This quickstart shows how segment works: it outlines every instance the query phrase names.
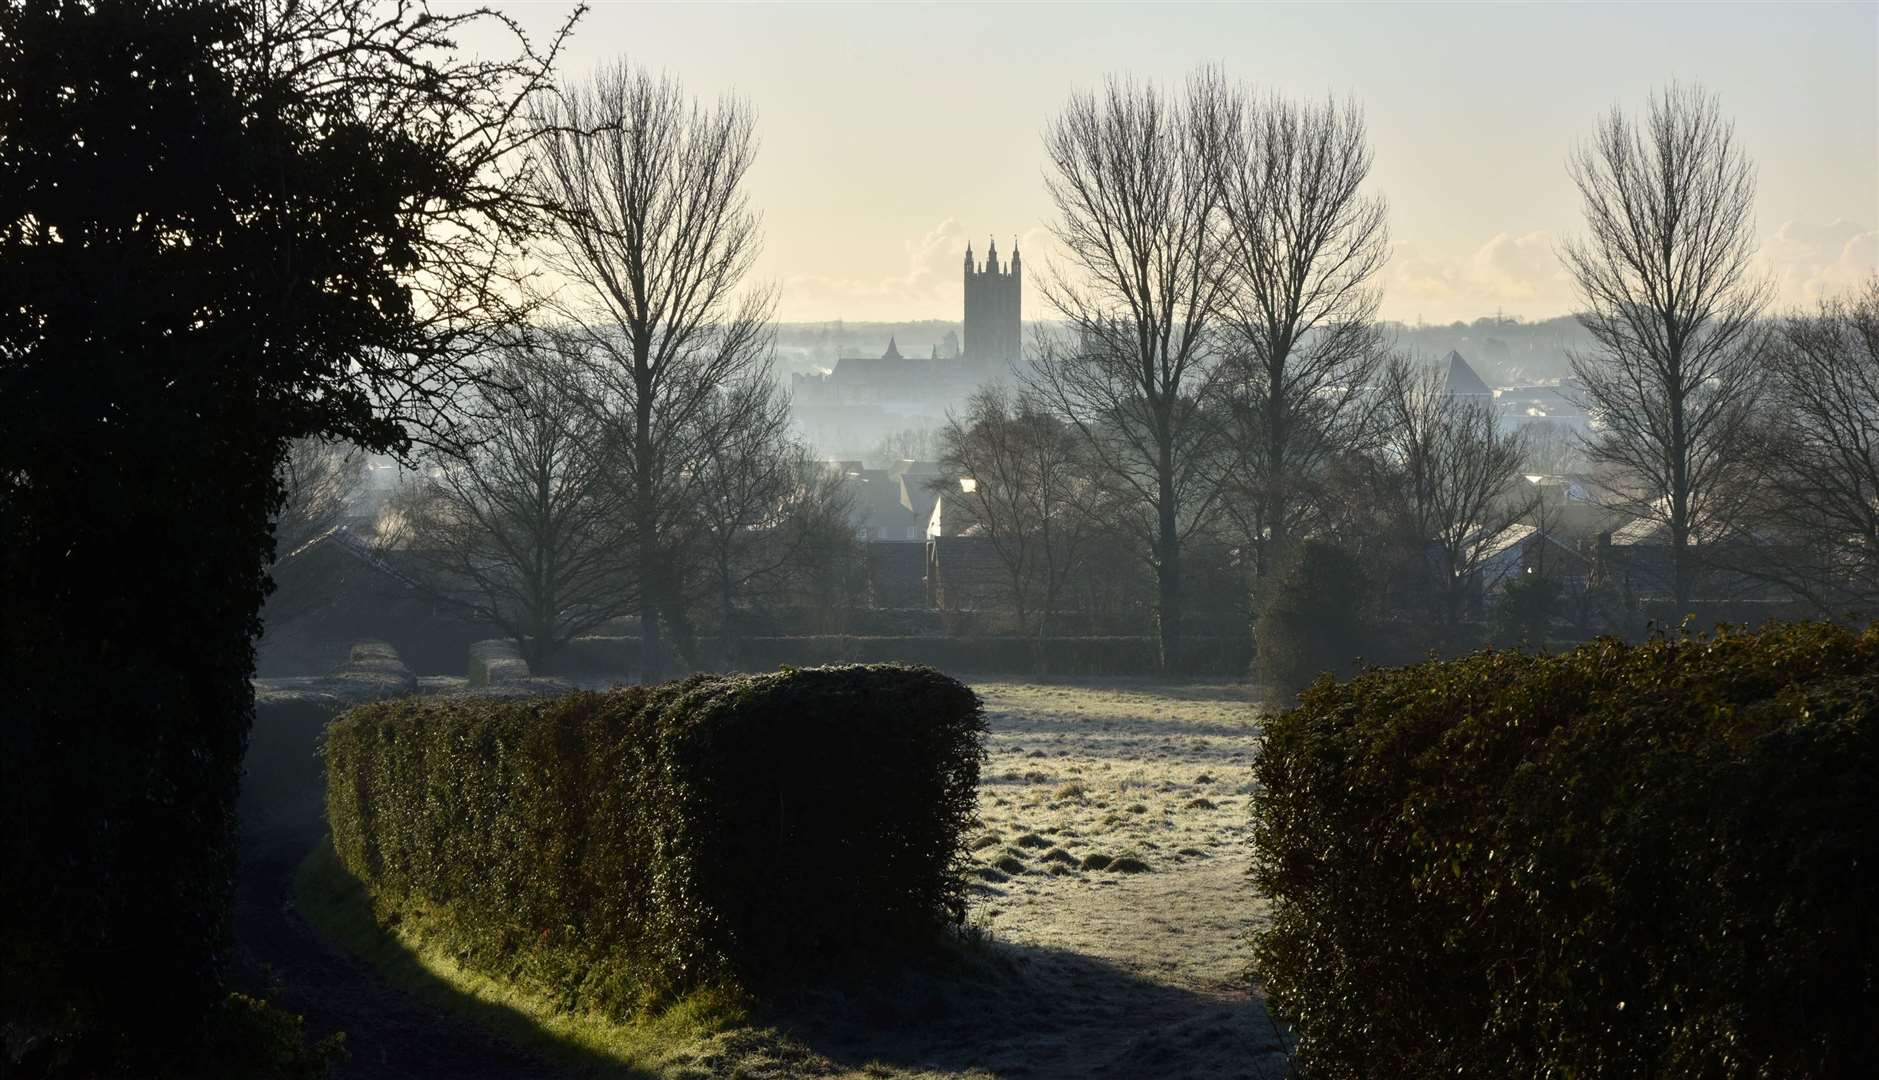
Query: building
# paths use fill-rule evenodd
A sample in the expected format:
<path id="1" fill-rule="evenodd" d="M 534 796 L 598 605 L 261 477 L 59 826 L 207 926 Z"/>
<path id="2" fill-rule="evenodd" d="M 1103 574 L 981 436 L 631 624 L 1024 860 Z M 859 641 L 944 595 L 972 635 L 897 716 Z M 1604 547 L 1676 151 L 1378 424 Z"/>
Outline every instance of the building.
<path id="1" fill-rule="evenodd" d="M 1457 351 L 1451 350 L 1444 359 L 1446 370 L 1444 381 L 1444 391 L 1448 396 L 1489 403 L 1494 399 L 1494 392 Z"/>
<path id="2" fill-rule="evenodd" d="M 975 267 L 973 252 L 969 243 L 964 256 L 964 331 L 962 360 L 965 365 L 982 369 L 1001 370 L 1022 359 L 1022 261 L 1015 244 L 1009 265 L 1000 268 L 994 239 L 990 244 L 986 262 Z"/>
<path id="3" fill-rule="evenodd" d="M 791 376 L 792 404 L 799 429 L 826 452 L 849 453 L 865 450 L 882 436 L 910 428 L 934 428 L 978 386 L 1005 378 L 1022 359 L 1022 256 L 1015 248 L 1008 263 L 1000 263 L 994 240 L 982 264 L 968 244 L 963 261 L 963 343 L 956 355 L 943 355 L 937 345 L 928 356 L 904 356 L 893 339 L 880 356 L 840 356 L 830 371 L 798 374 Z"/>

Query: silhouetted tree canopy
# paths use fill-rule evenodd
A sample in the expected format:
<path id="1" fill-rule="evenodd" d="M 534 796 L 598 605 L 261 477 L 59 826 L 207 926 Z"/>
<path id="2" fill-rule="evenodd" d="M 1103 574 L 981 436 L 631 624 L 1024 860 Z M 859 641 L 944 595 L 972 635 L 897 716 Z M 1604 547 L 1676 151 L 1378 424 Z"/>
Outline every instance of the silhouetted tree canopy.
<path id="1" fill-rule="evenodd" d="M 27 1 L 0 4 L 0 464 L 0 678 L 8 703 L 0 736 L 0 914 L 0 1013 L 10 1065 L 32 1072 L 135 1070 L 189 1038 L 220 990 L 233 868 L 233 805 L 252 704 L 253 651 L 288 440 L 316 434 L 398 452 L 437 421 L 489 331 L 517 316 L 507 262 L 538 217 L 521 190 L 519 103 L 546 83 L 550 58 L 517 33 L 511 58 L 463 59 L 452 38 L 486 13 L 434 14 L 416 3 L 184 0 L 172 3 Z"/>

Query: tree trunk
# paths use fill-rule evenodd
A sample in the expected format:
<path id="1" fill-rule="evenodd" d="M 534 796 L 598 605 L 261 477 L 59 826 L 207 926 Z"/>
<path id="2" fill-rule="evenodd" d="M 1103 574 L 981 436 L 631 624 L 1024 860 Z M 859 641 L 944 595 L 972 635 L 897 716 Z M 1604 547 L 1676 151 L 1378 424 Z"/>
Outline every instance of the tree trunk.
<path id="1" fill-rule="evenodd" d="M 657 529 L 657 508 L 654 495 L 654 470 L 652 436 L 653 383 L 649 362 L 651 337 L 643 328 L 635 332 L 634 357 L 636 390 L 634 479 L 635 487 L 635 520 L 638 536 L 641 643 L 641 682 L 648 683 L 659 682 L 664 670 L 660 633 L 659 596 L 663 580 Z"/>
<path id="2" fill-rule="evenodd" d="M 1160 672 L 1171 674 L 1179 664 L 1182 633 L 1182 597 L 1179 535 L 1170 441 L 1164 436 L 1159 473 L 1158 540 L 1158 596 L 1157 629 Z"/>
<path id="3" fill-rule="evenodd" d="M 732 586 L 728 569 L 720 567 L 720 651 L 726 671 L 737 671 L 737 637 Z"/>

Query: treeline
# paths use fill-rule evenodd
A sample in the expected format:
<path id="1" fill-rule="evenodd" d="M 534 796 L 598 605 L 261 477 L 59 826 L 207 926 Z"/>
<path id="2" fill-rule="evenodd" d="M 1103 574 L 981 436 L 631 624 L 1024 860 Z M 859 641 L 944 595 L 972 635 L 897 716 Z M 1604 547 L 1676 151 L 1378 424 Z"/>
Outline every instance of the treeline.
<path id="1" fill-rule="evenodd" d="M 1192 612 L 1221 602 L 1191 578 L 1223 557 L 1241 580 L 1267 674 L 1280 684 L 1345 664 L 1377 636 L 1362 630 L 1394 621 L 1435 649 L 1479 641 L 1481 570 L 1525 525 L 1546 533 L 1548 507 L 1524 474 L 1582 468 L 1581 485 L 1619 523 L 1635 523 L 1662 555 L 1665 599 L 1679 612 L 1712 598 L 1721 579 L 1775 582 L 1824 613 L 1870 603 L 1876 578 L 1874 437 L 1879 435 L 1879 287 L 1781 320 L 1771 316 L 1771 285 L 1752 271 L 1753 168 L 1713 95 L 1681 84 L 1654 96 L 1641 116 L 1612 111 L 1570 158 L 1570 173 L 1584 200 L 1586 231 L 1562 256 L 1581 293 L 1584 348 L 1572 351 L 1573 395 L 1593 419 L 1589 436 L 1497 425 L 1490 396 L 1455 388 L 1411 360 L 1376 316 L 1389 237 L 1384 202 L 1366 187 L 1372 156 L 1360 107 L 1255 93 L 1206 68 L 1177 90 L 1120 79 L 1070 101 L 1044 132 L 1057 239 L 1069 258 L 1040 284 L 1064 329 L 1034 338 L 1033 370 L 1016 392 L 984 391 L 942 433 L 943 459 L 966 484 L 954 494 L 998 552 L 1011 602 L 1041 636 L 1080 565 L 1105 550 L 1126 552 L 1153 578 L 1155 633 L 1174 657 Z M 1509 589 L 1499 626 L 1537 644 L 1563 609 L 1559 581 L 1529 580 Z"/>

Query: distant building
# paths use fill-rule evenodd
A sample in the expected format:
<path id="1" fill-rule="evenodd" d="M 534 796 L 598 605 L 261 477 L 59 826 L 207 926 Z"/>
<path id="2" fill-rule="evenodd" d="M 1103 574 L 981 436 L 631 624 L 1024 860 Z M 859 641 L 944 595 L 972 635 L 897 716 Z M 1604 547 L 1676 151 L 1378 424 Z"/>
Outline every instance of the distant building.
<path id="1" fill-rule="evenodd" d="M 792 403 L 799 427 L 817 444 L 840 453 L 861 450 L 879 436 L 911 427 L 933 427 L 942 422 L 947 410 L 962 402 L 980 384 L 1001 379 L 1022 362 L 1022 256 L 1014 249 L 1008 264 L 1000 264 L 994 240 L 984 263 L 977 262 L 969 244 L 963 260 L 964 307 L 963 342 L 949 333 L 945 351 L 936 345 L 927 356 L 904 356 L 893 338 L 880 356 L 840 356 L 831 371 L 796 374 L 791 377 Z"/>
<path id="2" fill-rule="evenodd" d="M 1444 359 L 1447 368 L 1443 390 L 1448 396 L 1481 401 L 1487 403 L 1492 401 L 1494 392 L 1457 351 L 1451 350 Z"/>
<path id="3" fill-rule="evenodd" d="M 1014 248 L 1008 267 L 1000 268 L 994 239 L 990 245 L 986 262 L 975 268 L 972 249 L 969 243 L 964 258 L 964 349 L 962 358 L 967 364 L 983 368 L 1007 366 L 1022 359 L 1022 255 Z"/>

